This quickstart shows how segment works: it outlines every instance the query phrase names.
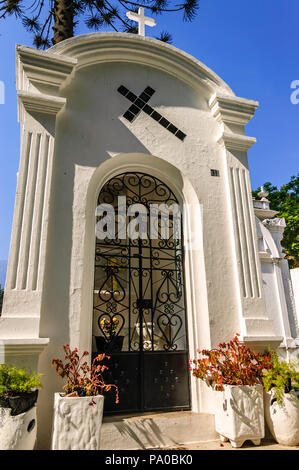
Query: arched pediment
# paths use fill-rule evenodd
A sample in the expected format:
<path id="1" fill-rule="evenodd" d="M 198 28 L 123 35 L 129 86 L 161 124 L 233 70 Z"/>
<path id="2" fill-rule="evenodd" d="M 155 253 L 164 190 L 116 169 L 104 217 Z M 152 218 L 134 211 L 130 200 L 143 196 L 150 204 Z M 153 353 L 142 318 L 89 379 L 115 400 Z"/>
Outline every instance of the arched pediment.
<path id="1" fill-rule="evenodd" d="M 42 51 L 24 46 L 17 46 L 17 86 L 19 97 L 19 101 L 29 113 L 47 113 L 51 115 L 56 115 L 66 102 L 62 89 L 74 79 L 78 70 L 100 65 L 109 65 L 113 64 L 138 66 L 155 70 L 178 80 L 192 89 L 207 102 L 213 116 L 218 122 L 244 126 L 252 117 L 259 104 L 255 101 L 237 97 L 231 89 L 217 74 L 191 55 L 173 46 L 156 39 L 133 34 L 108 32 L 87 34 L 74 37 L 61 42 L 46 51 Z M 228 135 L 224 131 L 223 138 L 219 140 L 229 147 L 239 150 L 247 151 L 256 140 L 243 135 L 243 131 L 238 135 L 234 135 L 235 130 Z M 22 120 L 22 108 L 20 106 L 20 120 Z"/>
<path id="2" fill-rule="evenodd" d="M 196 88 L 201 87 L 207 88 L 210 93 L 215 93 L 233 96 L 235 95 L 229 86 L 215 73 L 205 65 L 187 53 L 173 46 L 159 40 L 148 37 L 144 37 L 134 34 L 109 32 L 107 33 L 96 33 L 80 35 L 61 42 L 48 50 L 47 53 L 69 57 L 77 60 L 77 69 L 83 67 L 101 63 L 118 62 L 124 62 L 150 66 L 172 75 L 178 78 Z"/>

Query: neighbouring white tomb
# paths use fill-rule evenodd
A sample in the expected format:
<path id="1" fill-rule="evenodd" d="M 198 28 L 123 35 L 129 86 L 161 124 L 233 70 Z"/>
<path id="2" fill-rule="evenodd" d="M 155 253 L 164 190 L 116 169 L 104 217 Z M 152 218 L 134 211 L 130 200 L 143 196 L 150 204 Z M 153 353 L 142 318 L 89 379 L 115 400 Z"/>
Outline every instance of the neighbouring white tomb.
<path id="1" fill-rule="evenodd" d="M 21 126 L 21 155 L 3 310 L 0 320 L 1 361 L 29 367 L 45 375 L 38 401 L 38 449 L 50 448 L 54 393 L 61 390 L 62 382 L 51 367 L 51 359 L 63 356 L 62 345 L 68 343 L 82 351 L 111 353 L 110 379 L 119 385 L 120 405 L 115 405 L 112 398 L 105 399 L 106 435 L 112 440 L 110 432 L 119 412 L 140 415 L 165 411 L 160 422 L 161 430 L 147 446 L 166 443 L 191 441 L 213 438 L 214 395 L 190 376 L 188 360 L 196 356 L 196 350 L 216 346 L 239 333 L 242 341 L 258 350 L 275 346 L 284 357 L 295 357 L 299 350 L 298 317 L 294 305 L 289 270 L 280 243 L 285 225 L 283 219 L 276 218 L 263 192 L 252 202 L 247 152 L 257 139 L 246 136 L 244 128 L 255 112 L 258 102 L 238 97 L 222 79 L 198 60 L 170 45 L 142 35 L 119 33 L 100 33 L 83 35 L 62 42 L 44 52 L 17 45 L 17 82 L 19 119 Z M 162 209 L 149 220 L 150 208 L 162 205 L 179 207 L 183 216 Z M 161 233 L 168 214 L 168 228 L 163 237 L 149 237 L 150 223 Z M 110 232 L 106 238 L 95 236 L 105 216 Z M 111 446 L 120 446 L 125 434 L 132 440 L 135 434 L 125 430 Z M 169 426 L 166 412 L 175 412 L 176 426 Z M 114 230 L 107 217 L 114 211 Z M 112 333 L 106 323 L 115 321 L 115 329 Z M 147 422 L 145 429 L 150 435 L 153 427 Z M 103 435 L 103 448 L 109 448 L 109 444 Z M 139 237 L 132 236 L 139 225 Z"/>

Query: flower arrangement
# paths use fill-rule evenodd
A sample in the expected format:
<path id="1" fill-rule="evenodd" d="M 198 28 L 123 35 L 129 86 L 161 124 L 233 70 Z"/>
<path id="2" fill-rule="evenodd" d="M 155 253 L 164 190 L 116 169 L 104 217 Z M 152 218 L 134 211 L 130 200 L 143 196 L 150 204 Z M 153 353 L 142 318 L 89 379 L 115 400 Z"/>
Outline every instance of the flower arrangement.
<path id="1" fill-rule="evenodd" d="M 254 385 L 263 383 L 263 375 L 264 371 L 269 369 L 273 366 L 270 354 L 259 354 L 252 351 L 246 346 L 240 343 L 238 338 L 239 334 L 236 334 L 234 338 L 227 343 L 218 344 L 218 349 L 196 351 L 206 357 L 190 360 L 190 368 L 192 375 L 205 381 L 207 385 L 213 387 L 216 391 L 220 391 L 224 390 L 224 385 Z"/>
<path id="2" fill-rule="evenodd" d="M 106 384 L 103 377 L 103 372 L 109 368 L 101 363 L 105 358 L 110 359 L 110 357 L 104 354 L 100 354 L 93 360 L 91 368 L 86 361 L 82 362 L 84 357 L 89 355 L 89 351 L 84 351 L 82 355 L 79 356 L 77 347 L 72 351 L 67 343 L 63 347 L 66 363 L 59 359 L 52 359 L 52 367 L 56 366 L 56 371 L 61 378 L 66 378 L 66 383 L 63 387 L 67 397 L 84 396 L 93 396 L 107 392 L 114 388 L 116 393 L 116 398 L 115 403 L 119 403 L 119 398 L 118 387 L 113 384 Z M 91 401 L 90 405 L 94 405 L 94 401 Z"/>
<path id="3" fill-rule="evenodd" d="M 270 350 L 271 359 L 273 367 L 269 369 L 264 372 L 263 380 L 263 384 L 267 393 L 271 389 L 273 389 L 273 397 L 277 402 L 281 407 L 283 403 L 284 394 L 288 393 L 292 390 L 299 390 L 299 373 L 296 369 L 297 362 L 293 361 L 287 362 L 280 360 L 276 352 L 272 350 Z"/>
<path id="4" fill-rule="evenodd" d="M 115 317 L 114 317 L 111 319 L 104 318 L 100 321 L 100 325 L 102 330 L 108 337 L 108 339 L 112 339 L 115 335 L 116 337 L 116 333 L 119 327 L 119 320 Z"/>

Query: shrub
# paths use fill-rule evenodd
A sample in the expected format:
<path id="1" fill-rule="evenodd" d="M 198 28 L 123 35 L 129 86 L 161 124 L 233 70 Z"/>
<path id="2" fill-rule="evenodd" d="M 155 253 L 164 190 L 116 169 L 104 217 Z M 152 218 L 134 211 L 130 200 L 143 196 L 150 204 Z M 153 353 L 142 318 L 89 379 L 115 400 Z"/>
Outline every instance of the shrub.
<path id="1" fill-rule="evenodd" d="M 208 386 L 212 386 L 215 390 L 220 391 L 224 390 L 223 385 L 227 384 L 232 385 L 251 385 L 262 384 L 263 373 L 265 369 L 267 370 L 272 366 L 270 354 L 259 354 L 252 351 L 245 345 L 240 343 L 238 338 L 239 334 L 237 334 L 229 343 L 222 343 L 218 345 L 218 349 L 197 351 L 201 354 L 207 357 L 198 359 L 190 360 L 190 368 L 192 375 L 205 381 Z"/>
<path id="2" fill-rule="evenodd" d="M 72 351 L 69 345 L 67 344 L 62 347 L 65 353 L 65 364 L 59 359 L 52 359 L 52 368 L 55 364 L 56 371 L 61 378 L 66 378 L 66 383 L 63 387 L 67 396 L 93 396 L 104 393 L 102 391 L 109 391 L 114 387 L 116 394 L 116 403 L 119 403 L 118 388 L 115 384 L 106 384 L 103 377 L 103 372 L 109 368 L 105 365 L 100 364 L 105 358 L 110 359 L 110 357 L 103 354 L 98 355 L 93 361 L 91 369 L 86 361 L 82 363 L 83 358 L 89 355 L 89 351 L 84 351 L 82 355 L 79 356 L 77 347 Z"/>
<path id="3" fill-rule="evenodd" d="M 263 382 L 266 392 L 273 388 L 273 395 L 276 400 L 280 406 L 283 404 L 284 393 L 288 393 L 292 390 L 298 389 L 299 385 L 299 373 L 296 369 L 296 363 L 291 361 L 291 362 L 280 361 L 280 360 L 276 352 L 270 349 L 271 360 L 273 364 L 272 368 L 265 371 L 263 378 Z"/>
<path id="4" fill-rule="evenodd" d="M 42 387 L 40 380 L 41 374 L 28 373 L 25 368 L 18 368 L 14 366 L 9 366 L 6 364 L 2 364 L 0 367 L 0 396 L 16 396 L 20 394 L 33 392 L 32 391 Z"/>

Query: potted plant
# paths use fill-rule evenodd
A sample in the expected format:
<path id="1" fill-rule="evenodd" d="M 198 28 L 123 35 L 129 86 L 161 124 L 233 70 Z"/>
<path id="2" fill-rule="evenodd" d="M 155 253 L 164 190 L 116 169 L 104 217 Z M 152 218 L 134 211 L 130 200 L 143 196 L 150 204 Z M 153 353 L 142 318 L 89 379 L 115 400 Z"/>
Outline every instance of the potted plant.
<path id="1" fill-rule="evenodd" d="M 263 378 L 263 382 L 265 389 L 265 418 L 270 431 L 273 437 L 279 444 L 291 446 L 295 446 L 299 444 L 299 400 L 296 391 L 299 386 L 299 373 L 296 369 L 296 362 L 291 362 L 281 361 L 276 352 L 270 350 L 273 367 L 265 372 Z"/>
<path id="2" fill-rule="evenodd" d="M 119 403 L 118 388 L 115 384 L 106 384 L 103 377 L 103 372 L 109 368 L 101 363 L 104 359 L 109 357 L 104 354 L 98 355 L 93 361 L 91 367 L 83 359 L 90 354 L 85 350 L 80 357 L 77 348 L 71 350 L 69 344 L 63 346 L 65 357 L 65 363 L 59 359 L 53 359 L 52 364 L 61 378 L 66 379 L 64 387 L 64 393 L 56 393 L 54 399 L 54 417 L 52 443 L 52 450 L 98 450 L 100 447 L 100 436 L 104 402 L 103 392 L 107 392 L 114 388 L 116 396 L 115 402 Z"/>
<path id="3" fill-rule="evenodd" d="M 217 349 L 197 351 L 204 357 L 198 359 L 190 360 L 190 368 L 192 375 L 204 381 L 215 390 L 221 392 L 221 397 L 215 415 L 216 430 L 219 434 L 222 441 L 230 440 L 233 447 L 241 447 L 246 440 L 250 440 L 258 446 L 265 433 L 264 424 L 263 389 L 262 383 L 263 371 L 271 366 L 270 355 L 256 354 L 238 340 L 238 333 L 229 343 L 220 343 Z"/>
<path id="4" fill-rule="evenodd" d="M 0 364 L 0 450 L 33 450 L 36 439 L 36 403 L 38 395 L 38 390 L 41 386 L 40 378 L 41 374 L 28 373 L 25 368 L 19 368 L 5 364 Z"/>
<path id="5" fill-rule="evenodd" d="M 117 352 L 121 351 L 124 337 L 119 335 L 118 335 L 120 327 L 120 323 L 118 318 L 115 316 L 111 318 L 104 317 L 104 318 L 100 317 L 98 321 L 99 327 L 103 334 L 103 336 L 95 336 L 97 351 L 100 353 L 110 353 Z"/>

